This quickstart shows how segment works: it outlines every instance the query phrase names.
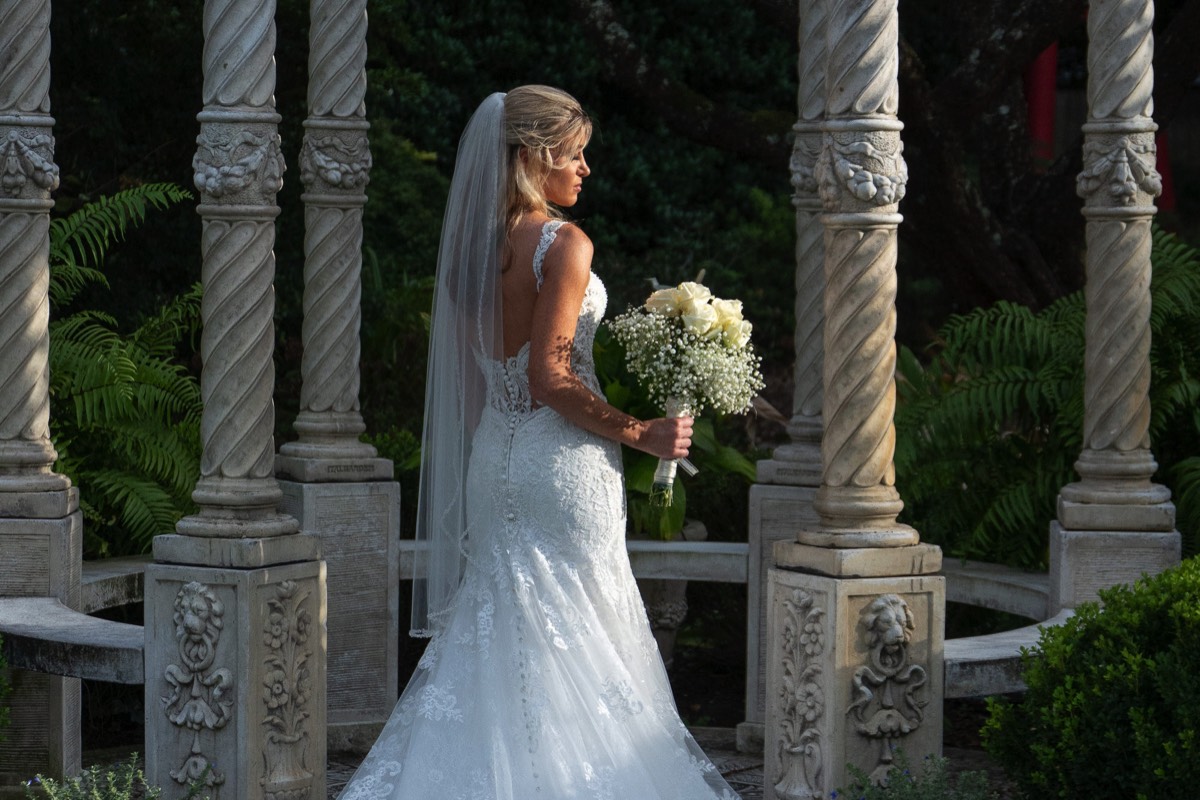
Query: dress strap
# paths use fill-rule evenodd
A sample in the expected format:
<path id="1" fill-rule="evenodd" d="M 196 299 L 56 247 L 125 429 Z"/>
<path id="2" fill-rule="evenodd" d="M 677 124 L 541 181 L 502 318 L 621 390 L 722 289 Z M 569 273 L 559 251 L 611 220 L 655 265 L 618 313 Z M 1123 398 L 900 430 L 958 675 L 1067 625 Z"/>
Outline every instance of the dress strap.
<path id="1" fill-rule="evenodd" d="M 553 219 L 546 222 L 543 226 L 539 242 L 535 251 L 533 259 L 533 268 L 539 292 L 544 280 L 543 271 L 543 262 L 547 251 L 556 238 L 558 229 L 565 224 L 564 220 Z"/>

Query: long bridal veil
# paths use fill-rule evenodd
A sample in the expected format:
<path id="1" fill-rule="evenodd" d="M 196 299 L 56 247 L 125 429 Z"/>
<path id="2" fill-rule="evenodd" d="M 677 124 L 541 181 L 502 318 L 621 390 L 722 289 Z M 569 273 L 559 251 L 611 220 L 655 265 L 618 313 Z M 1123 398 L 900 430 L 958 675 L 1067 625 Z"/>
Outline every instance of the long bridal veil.
<path id="1" fill-rule="evenodd" d="M 431 327 L 416 534 L 417 541 L 424 544 L 424 559 L 418 558 L 413 590 L 411 633 L 415 636 L 431 636 L 443 627 L 462 577 L 467 530 L 465 484 L 473 437 L 486 397 L 486 383 L 479 359 L 498 358 L 502 348 L 502 312 L 497 283 L 501 242 L 505 233 L 504 206 L 507 172 L 504 124 L 504 93 L 495 93 L 486 98 L 472 116 L 461 138 L 442 228 Z"/>

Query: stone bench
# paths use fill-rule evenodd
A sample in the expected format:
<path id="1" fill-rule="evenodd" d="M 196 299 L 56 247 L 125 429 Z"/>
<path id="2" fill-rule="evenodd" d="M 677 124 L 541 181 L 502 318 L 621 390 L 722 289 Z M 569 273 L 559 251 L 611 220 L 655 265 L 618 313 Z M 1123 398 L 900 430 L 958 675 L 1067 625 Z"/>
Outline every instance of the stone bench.
<path id="1" fill-rule="evenodd" d="M 46 597 L 18 598 L 0 598 L 0 634 L 3 638 L 3 650 L 10 667 L 48 674 L 130 684 L 144 683 L 144 635 L 142 626 L 100 619 L 69 608 L 55 598 Z"/>
<path id="2" fill-rule="evenodd" d="M 89 616 L 97 611 L 142 601 L 144 568 L 152 560 L 149 555 L 84 562 L 81 581 L 81 608 L 78 612 L 49 597 L 0 597 L 0 628 L 5 656 L 11 667 L 49 674 L 139 685 L 144 679 L 144 635 L 142 626 L 111 621 Z"/>
<path id="3" fill-rule="evenodd" d="M 1042 628 L 1061 624 L 1075 614 L 1073 610 L 1068 609 L 1039 624 L 989 635 L 951 639 L 945 641 L 944 662 L 944 685 L 946 698 L 982 697 L 992 695 L 1024 691 L 1026 687 L 1021 676 L 1021 650 L 1032 647 L 1037 643 Z"/>

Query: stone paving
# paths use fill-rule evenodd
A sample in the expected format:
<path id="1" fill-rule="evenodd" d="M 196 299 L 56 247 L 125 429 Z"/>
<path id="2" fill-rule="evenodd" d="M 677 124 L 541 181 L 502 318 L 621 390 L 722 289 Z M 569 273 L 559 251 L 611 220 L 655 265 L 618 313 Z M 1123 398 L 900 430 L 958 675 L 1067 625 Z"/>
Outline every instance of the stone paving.
<path id="1" fill-rule="evenodd" d="M 735 733 L 732 728 L 692 728 L 695 738 L 726 779 L 743 800 L 761 800 L 763 796 L 763 760 L 761 755 L 737 753 L 735 745 Z M 330 754 L 327 769 L 327 788 L 329 800 L 335 799 L 357 767 L 361 757 L 351 754 L 336 754 Z"/>

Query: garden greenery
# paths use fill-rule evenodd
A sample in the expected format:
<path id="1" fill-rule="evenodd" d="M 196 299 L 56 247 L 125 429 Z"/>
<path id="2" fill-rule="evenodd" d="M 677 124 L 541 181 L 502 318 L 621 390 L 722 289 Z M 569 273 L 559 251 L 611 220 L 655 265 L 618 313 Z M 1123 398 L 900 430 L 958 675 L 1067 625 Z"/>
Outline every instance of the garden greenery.
<path id="1" fill-rule="evenodd" d="M 910 765 L 903 751 L 896 750 L 895 763 L 888 773 L 885 785 L 875 785 L 864 771 L 853 765 L 847 765 L 853 781 L 849 789 L 836 790 L 830 793 L 831 800 L 996 800 L 997 794 L 990 789 L 987 774 L 981 771 L 960 773 L 953 782 L 948 773 L 948 759 L 929 755 L 917 766 Z"/>
<path id="2" fill-rule="evenodd" d="M 952 318 L 940 331 L 933 359 L 925 366 L 908 349 L 901 349 L 897 370 L 897 481 L 906 499 L 905 520 L 920 530 L 924 539 L 942 545 L 950 555 L 1039 569 L 1047 562 L 1047 522 L 1055 517 L 1055 499 L 1062 486 L 1077 479 L 1072 467 L 1082 447 L 1085 300 L 1081 291 L 1059 300 L 1040 312 L 1006 302 Z M 1160 468 L 1155 480 L 1171 487 L 1186 553 L 1196 553 L 1200 542 L 1200 355 L 1200 254 L 1171 235 L 1156 229 L 1152 241 L 1151 445 Z"/>
<path id="3" fill-rule="evenodd" d="M 983 730 L 986 748 L 1030 797 L 1090 800 L 1094 798 L 1128 798 L 1140 800 L 1191 800 L 1200 784 L 1200 565 L 1192 559 L 1163 574 L 1099 592 L 1104 605 L 1083 604 L 1065 625 L 1044 628 L 1036 649 L 1024 655 L 1024 679 L 1029 689 L 1019 701 L 990 700 L 990 717 Z"/>
<path id="4" fill-rule="evenodd" d="M 169 301 L 130 332 L 123 332 L 114 316 L 94 309 L 70 310 L 86 286 L 109 287 L 101 268 L 109 248 L 144 219 L 149 208 L 162 209 L 191 196 L 174 184 L 145 184 L 97 200 L 66 217 L 50 222 L 50 297 L 54 319 L 50 324 L 50 397 L 53 441 L 60 457 L 55 468 L 81 487 L 80 504 L 85 516 L 85 549 L 90 557 L 145 552 L 154 535 L 172 531 L 178 518 L 192 509 L 190 495 L 199 472 L 201 400 L 198 381 L 177 358 L 179 346 L 197 333 L 200 320 L 200 284 Z"/>
<path id="5" fill-rule="evenodd" d="M 153 800 L 162 796 L 162 788 L 147 783 L 144 773 L 138 766 L 137 754 L 133 753 L 127 760 L 105 768 L 94 765 L 85 770 L 81 776 L 69 778 L 60 781 L 40 775 L 25 784 L 27 797 L 31 800 L 45 798 L 49 800 Z M 192 800 L 198 797 L 203 788 L 202 778 L 190 785 L 183 800 Z"/>

